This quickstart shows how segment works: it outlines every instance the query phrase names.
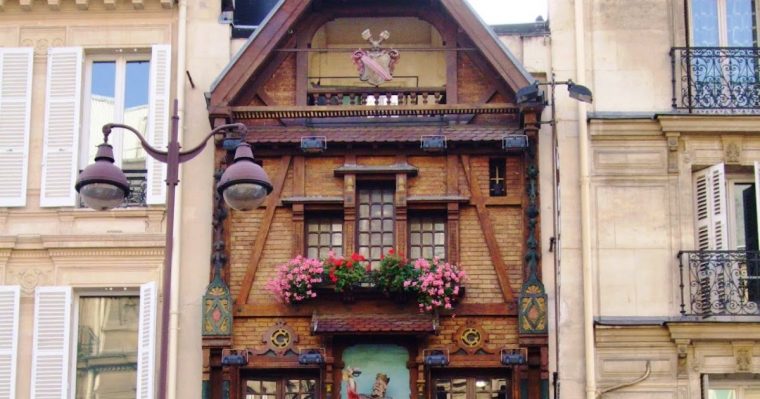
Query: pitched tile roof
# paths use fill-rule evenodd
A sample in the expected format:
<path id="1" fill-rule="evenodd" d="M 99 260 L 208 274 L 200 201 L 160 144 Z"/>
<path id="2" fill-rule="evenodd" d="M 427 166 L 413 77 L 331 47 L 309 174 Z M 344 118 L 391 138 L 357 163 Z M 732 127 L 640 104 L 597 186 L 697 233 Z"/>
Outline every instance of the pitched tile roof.
<path id="1" fill-rule="evenodd" d="M 363 333 L 380 334 L 436 334 L 438 327 L 438 321 L 436 317 L 430 315 L 414 314 L 352 314 L 345 314 L 313 315 L 311 325 L 312 333 L 317 335 L 326 334 L 359 334 Z"/>
<path id="2" fill-rule="evenodd" d="M 300 143 L 302 137 L 313 136 L 324 136 L 328 143 L 353 143 L 392 142 L 419 142 L 422 135 L 445 135 L 448 142 L 476 142 L 481 141 L 500 142 L 505 135 L 511 133 L 515 130 L 510 127 L 471 125 L 440 128 L 436 126 L 355 126 L 324 128 L 265 126 L 249 126 L 248 131 L 248 141 L 259 144 L 274 143 Z"/>

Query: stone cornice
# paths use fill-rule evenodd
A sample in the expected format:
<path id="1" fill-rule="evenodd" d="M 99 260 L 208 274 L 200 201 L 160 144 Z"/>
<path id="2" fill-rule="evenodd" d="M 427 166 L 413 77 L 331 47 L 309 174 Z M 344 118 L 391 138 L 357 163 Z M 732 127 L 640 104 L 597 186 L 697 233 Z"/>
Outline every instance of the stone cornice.
<path id="1" fill-rule="evenodd" d="M 635 118 L 629 119 L 589 119 L 589 130 L 592 140 L 604 139 L 611 140 L 615 140 L 634 139 L 638 140 L 647 139 L 657 139 L 659 140 L 663 138 L 662 130 L 656 120 Z"/>
<path id="2" fill-rule="evenodd" d="M 680 339 L 707 341 L 752 340 L 756 341 L 760 339 L 760 323 L 757 317 L 743 321 L 727 321 L 705 322 L 677 322 L 665 323 L 668 329 L 671 337 L 674 341 Z"/>
<path id="3" fill-rule="evenodd" d="M 664 132 L 695 133 L 713 134 L 718 133 L 734 133 L 755 134 L 760 136 L 760 116 L 756 115 L 692 115 L 658 115 L 657 118 Z"/>
<path id="4" fill-rule="evenodd" d="M 83 250 L 106 250 L 119 249 L 130 250 L 134 248 L 155 248 L 161 253 L 165 244 L 165 234 L 114 234 L 112 235 L 82 235 L 6 236 L 0 237 L 0 249 L 5 250 L 11 250 L 15 251 L 24 250 L 48 250 L 53 251 L 59 249 L 63 251 L 70 250 L 76 251 L 81 255 Z"/>
<path id="5" fill-rule="evenodd" d="M 30 12 L 47 10 L 52 11 L 77 11 L 98 10 L 117 11 L 155 9 L 158 8 L 169 10 L 173 8 L 174 0 L 130 0 L 126 1 L 114 0 L 49 0 L 45 1 L 27 0 L 20 0 L 15 4 L 12 5 L 0 0 L 0 11 L 11 11 L 15 8 L 25 12 Z"/>

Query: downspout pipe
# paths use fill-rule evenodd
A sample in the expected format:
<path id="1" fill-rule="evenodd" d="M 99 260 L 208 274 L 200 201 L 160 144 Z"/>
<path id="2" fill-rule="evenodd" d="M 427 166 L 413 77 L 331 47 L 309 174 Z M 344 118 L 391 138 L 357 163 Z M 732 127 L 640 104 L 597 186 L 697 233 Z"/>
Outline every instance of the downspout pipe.
<path id="1" fill-rule="evenodd" d="M 182 242 L 181 237 L 183 214 L 183 192 L 182 185 L 179 185 L 179 194 L 176 198 L 175 211 L 176 218 L 173 231 L 166 233 L 174 235 L 174 252 L 171 267 L 172 288 L 170 293 L 163 293 L 164 296 L 169 295 L 171 304 L 170 313 L 168 381 L 167 392 L 169 398 L 176 398 L 177 387 L 178 363 L 179 305 L 179 301 L 182 249 Z M 185 73 L 187 56 L 186 52 L 187 44 L 187 0 L 178 0 L 177 57 L 177 63 L 175 79 L 176 91 L 176 98 L 178 106 L 179 126 L 179 143 L 183 141 L 185 129 Z"/>
<path id="2" fill-rule="evenodd" d="M 585 375 L 585 398 L 590 399 L 596 399 L 594 328 L 593 270 L 591 253 L 590 218 L 589 146 L 586 103 L 577 102 L 577 120 L 579 155 L 580 200 L 581 204 L 581 240 L 583 287 L 583 308 Z M 585 21 L 584 0 L 575 0 L 574 5 L 575 46 L 576 66 L 576 81 L 580 84 L 584 84 L 586 72 L 585 55 Z"/>

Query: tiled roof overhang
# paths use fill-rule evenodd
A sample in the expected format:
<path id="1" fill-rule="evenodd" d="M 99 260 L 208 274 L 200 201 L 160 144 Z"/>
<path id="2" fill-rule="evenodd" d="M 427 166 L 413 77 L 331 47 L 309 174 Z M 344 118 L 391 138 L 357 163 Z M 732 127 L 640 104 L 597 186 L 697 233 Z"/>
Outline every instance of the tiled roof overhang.
<path id="1" fill-rule="evenodd" d="M 421 137 L 427 135 L 444 135 L 449 142 L 500 142 L 504 136 L 514 132 L 516 128 L 505 126 L 494 126 L 468 125 L 448 127 L 426 126 L 368 126 L 357 125 L 335 128 L 284 127 L 278 126 L 265 127 L 259 126 L 249 126 L 247 138 L 249 142 L 260 144 L 299 144 L 302 137 L 315 136 L 324 136 L 328 143 L 343 143 L 420 142 Z"/>
<path id="2" fill-rule="evenodd" d="M 437 333 L 439 323 L 437 317 L 425 314 L 337 314 L 321 315 L 315 314 L 312 316 L 311 329 L 313 335 L 346 335 L 351 334 L 394 335 L 428 335 Z"/>

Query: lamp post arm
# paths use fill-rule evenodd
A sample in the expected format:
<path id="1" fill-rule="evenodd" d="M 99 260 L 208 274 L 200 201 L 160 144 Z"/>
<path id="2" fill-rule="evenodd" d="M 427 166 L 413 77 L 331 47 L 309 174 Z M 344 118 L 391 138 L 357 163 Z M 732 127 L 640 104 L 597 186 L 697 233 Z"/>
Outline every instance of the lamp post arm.
<path id="1" fill-rule="evenodd" d="M 127 130 L 136 135 L 146 153 L 153 158 L 163 163 L 168 163 L 168 151 L 158 150 L 149 143 L 139 131 L 129 125 L 113 123 L 103 125 L 102 130 L 106 144 L 113 128 L 119 128 Z M 243 140 L 247 134 L 247 129 L 245 125 L 240 123 L 221 125 L 214 129 L 204 138 L 200 144 L 186 151 L 179 151 L 179 162 L 182 163 L 192 159 L 202 152 L 210 138 L 225 130 L 237 130 L 243 132 Z"/>

